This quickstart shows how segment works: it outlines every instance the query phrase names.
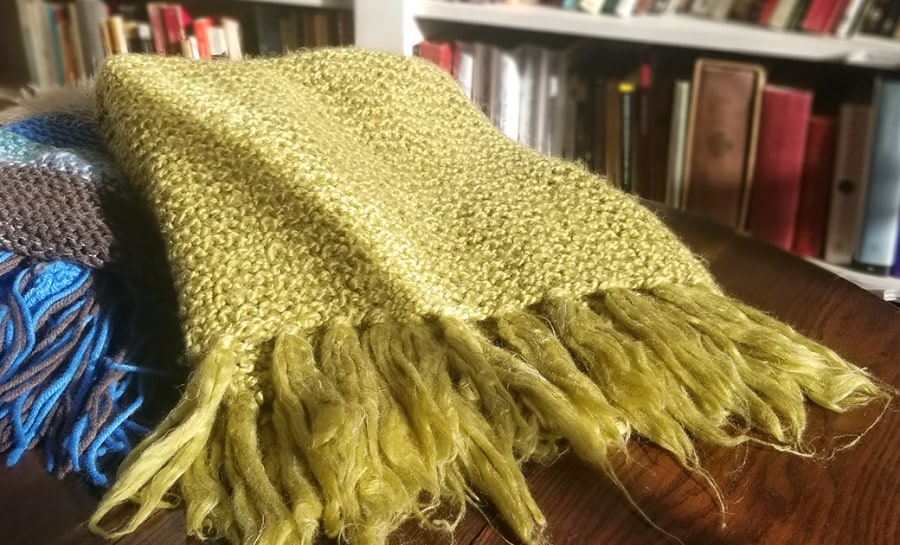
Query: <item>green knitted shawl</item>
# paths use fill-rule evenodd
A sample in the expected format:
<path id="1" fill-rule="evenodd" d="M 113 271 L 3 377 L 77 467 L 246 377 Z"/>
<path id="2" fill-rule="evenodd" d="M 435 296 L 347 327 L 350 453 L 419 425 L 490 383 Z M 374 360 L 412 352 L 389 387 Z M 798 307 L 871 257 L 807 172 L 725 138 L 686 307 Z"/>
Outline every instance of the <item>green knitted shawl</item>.
<path id="1" fill-rule="evenodd" d="M 319 532 L 357 544 L 381 544 L 400 523 L 413 517 L 436 528 L 452 528 L 456 519 L 435 507 L 490 501 L 523 543 L 540 542 L 545 522 L 519 469 L 523 460 L 548 459 L 567 447 L 615 479 L 609 456 L 637 434 L 670 451 L 688 470 L 700 470 L 692 440 L 730 446 L 749 440 L 800 450 L 807 399 L 839 412 L 869 401 L 881 393 L 868 375 L 790 328 L 723 295 L 703 266 L 651 212 L 578 164 L 543 156 L 504 137 L 464 96 L 449 76 L 419 60 L 356 49 L 332 49 L 262 60 L 207 62 L 149 56 L 120 56 L 105 63 L 96 85 L 97 116 L 112 153 L 157 215 L 175 283 L 192 374 L 179 405 L 131 455 L 91 521 L 93 529 L 114 536 L 133 531 L 174 493 L 183 499 L 189 534 L 224 537 L 235 543 L 282 544 L 311 543 Z M 126 517 L 117 516 L 123 503 L 132 505 Z"/>

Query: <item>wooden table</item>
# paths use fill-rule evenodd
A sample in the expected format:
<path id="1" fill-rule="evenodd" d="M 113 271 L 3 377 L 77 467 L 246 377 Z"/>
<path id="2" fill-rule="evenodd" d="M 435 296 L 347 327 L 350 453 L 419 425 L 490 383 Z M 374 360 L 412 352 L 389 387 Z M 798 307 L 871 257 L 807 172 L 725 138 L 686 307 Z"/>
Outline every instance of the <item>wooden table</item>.
<path id="1" fill-rule="evenodd" d="M 810 460 L 756 447 L 704 450 L 704 464 L 725 495 L 727 512 L 723 529 L 717 505 L 708 489 L 653 446 L 635 444 L 630 465 L 622 465 L 621 476 L 636 502 L 659 527 L 681 539 L 685 544 L 720 545 L 766 544 L 817 545 L 838 544 L 897 545 L 900 539 L 900 412 L 894 408 L 853 448 L 839 452 L 830 460 Z M 695 218 L 670 213 L 666 220 L 697 252 L 705 256 L 722 286 L 732 295 L 768 311 L 896 386 L 900 384 L 900 310 L 843 280 L 790 255 Z M 527 467 L 534 494 L 549 520 L 551 542 L 558 545 L 677 544 L 675 540 L 647 524 L 600 473 L 567 456 L 550 467 Z M 56 480 L 45 474 L 33 454 L 16 467 L 0 471 L 0 542 L 12 545 L 60 545 L 105 543 L 88 533 L 84 525 L 97 496 L 77 479 Z M 816 444 L 827 450 L 828 439 L 862 430 L 879 412 L 873 408 L 838 417 L 813 408 L 809 437 L 824 437 Z M 138 533 L 117 541 L 121 545 L 170 545 L 188 543 L 182 532 L 180 512 L 160 512 Z M 456 535 L 458 544 L 503 545 L 505 532 L 475 512 L 468 513 Z M 427 533 L 410 524 L 397 535 L 394 543 L 415 544 L 450 543 L 445 537 Z"/>

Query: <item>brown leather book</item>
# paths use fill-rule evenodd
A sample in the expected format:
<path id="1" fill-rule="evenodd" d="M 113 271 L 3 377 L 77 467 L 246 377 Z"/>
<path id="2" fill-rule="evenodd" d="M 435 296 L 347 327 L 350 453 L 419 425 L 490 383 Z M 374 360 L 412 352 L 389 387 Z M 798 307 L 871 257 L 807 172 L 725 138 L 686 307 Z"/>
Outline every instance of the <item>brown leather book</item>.
<path id="1" fill-rule="evenodd" d="M 762 90 L 766 79 L 765 68 L 755 64 L 705 59 L 698 59 L 695 65 L 689 122 L 685 149 L 684 208 L 688 211 L 740 230 L 745 226 L 750 186 L 753 174 Z"/>

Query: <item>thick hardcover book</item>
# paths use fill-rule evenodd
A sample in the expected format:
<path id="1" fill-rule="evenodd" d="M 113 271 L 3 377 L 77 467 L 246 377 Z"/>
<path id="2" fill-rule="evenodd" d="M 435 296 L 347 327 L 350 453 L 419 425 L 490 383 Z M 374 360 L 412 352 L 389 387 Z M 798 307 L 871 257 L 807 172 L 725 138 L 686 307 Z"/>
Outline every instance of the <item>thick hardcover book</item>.
<path id="1" fill-rule="evenodd" d="M 686 140 L 684 187 L 684 208 L 688 211 L 734 228 L 742 228 L 745 222 L 748 197 L 754 166 L 761 96 L 766 74 L 764 69 L 756 64 L 699 59 L 695 65 L 688 132 Z"/>
<path id="2" fill-rule="evenodd" d="M 876 85 L 874 108 L 874 122 L 869 163 L 869 178 L 860 239 L 854 260 L 855 264 L 864 270 L 877 274 L 887 274 L 894 262 L 894 255 L 900 227 L 900 145 L 900 80 L 878 78 Z"/>
<path id="3" fill-rule="evenodd" d="M 820 258 L 823 253 L 828 212 L 828 205 L 833 175 L 836 127 L 836 123 L 833 118 L 814 116 L 809 123 L 803 171 L 803 178 L 797 214 L 793 251 L 802 256 Z"/>
<path id="4" fill-rule="evenodd" d="M 837 127 L 837 139 L 828 216 L 824 258 L 830 264 L 848 265 L 852 262 L 859 236 L 868 176 L 868 166 L 871 117 L 871 108 L 866 105 L 848 103 L 841 106 Z"/>
<path id="5" fill-rule="evenodd" d="M 763 93 L 756 161 L 750 203 L 747 230 L 754 236 L 788 250 L 792 247 L 802 180 L 807 134 L 811 112 L 813 95 L 811 91 L 767 85 Z"/>

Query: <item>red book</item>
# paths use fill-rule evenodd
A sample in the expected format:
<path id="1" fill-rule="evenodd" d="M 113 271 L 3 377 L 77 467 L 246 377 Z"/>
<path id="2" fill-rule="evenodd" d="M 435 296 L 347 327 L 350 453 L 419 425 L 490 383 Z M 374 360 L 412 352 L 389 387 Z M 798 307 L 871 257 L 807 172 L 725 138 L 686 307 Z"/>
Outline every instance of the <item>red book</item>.
<path id="1" fill-rule="evenodd" d="M 810 4 L 801 23 L 801 28 L 807 31 L 825 34 L 830 33 L 843 13 L 847 6 L 847 0 L 813 0 Z"/>
<path id="2" fill-rule="evenodd" d="M 416 55 L 434 62 L 448 73 L 453 75 L 454 59 L 454 49 L 453 44 L 449 42 L 439 43 L 424 40 L 416 45 Z"/>
<path id="3" fill-rule="evenodd" d="M 209 31 L 212 26 L 212 20 L 208 18 L 204 17 L 193 20 L 193 27 L 194 33 L 197 43 L 198 54 L 201 59 L 212 59 L 209 35 Z"/>
<path id="4" fill-rule="evenodd" d="M 797 215 L 793 249 L 795 253 L 807 257 L 821 257 L 823 252 L 828 214 L 828 207 L 833 175 L 836 135 L 836 123 L 832 118 L 812 117 L 809 123 L 803 173 L 802 185 Z"/>
<path id="5" fill-rule="evenodd" d="M 758 136 L 756 164 L 752 185 L 747 229 L 756 237 L 776 245 L 789 251 L 793 244 L 798 204 L 801 188 L 808 127 L 811 113 L 813 95 L 812 91 L 768 85 L 764 90 Z"/>
<path id="6" fill-rule="evenodd" d="M 770 21 L 772 16 L 780 0 L 765 0 L 765 3 L 762 7 L 760 11 L 758 21 L 759 25 L 764 26 L 769 26 Z"/>
<path id="7" fill-rule="evenodd" d="M 181 43 L 186 37 L 184 26 L 183 11 L 180 5 L 171 4 L 162 6 L 162 13 L 166 34 L 167 52 L 174 54 L 181 54 Z"/>
<path id="8" fill-rule="evenodd" d="M 166 46 L 167 40 L 165 26 L 163 20 L 163 11 L 164 4 L 151 2 L 146 7 L 151 28 L 152 38 L 154 46 L 154 51 L 158 54 L 165 55 L 167 51 Z"/>

